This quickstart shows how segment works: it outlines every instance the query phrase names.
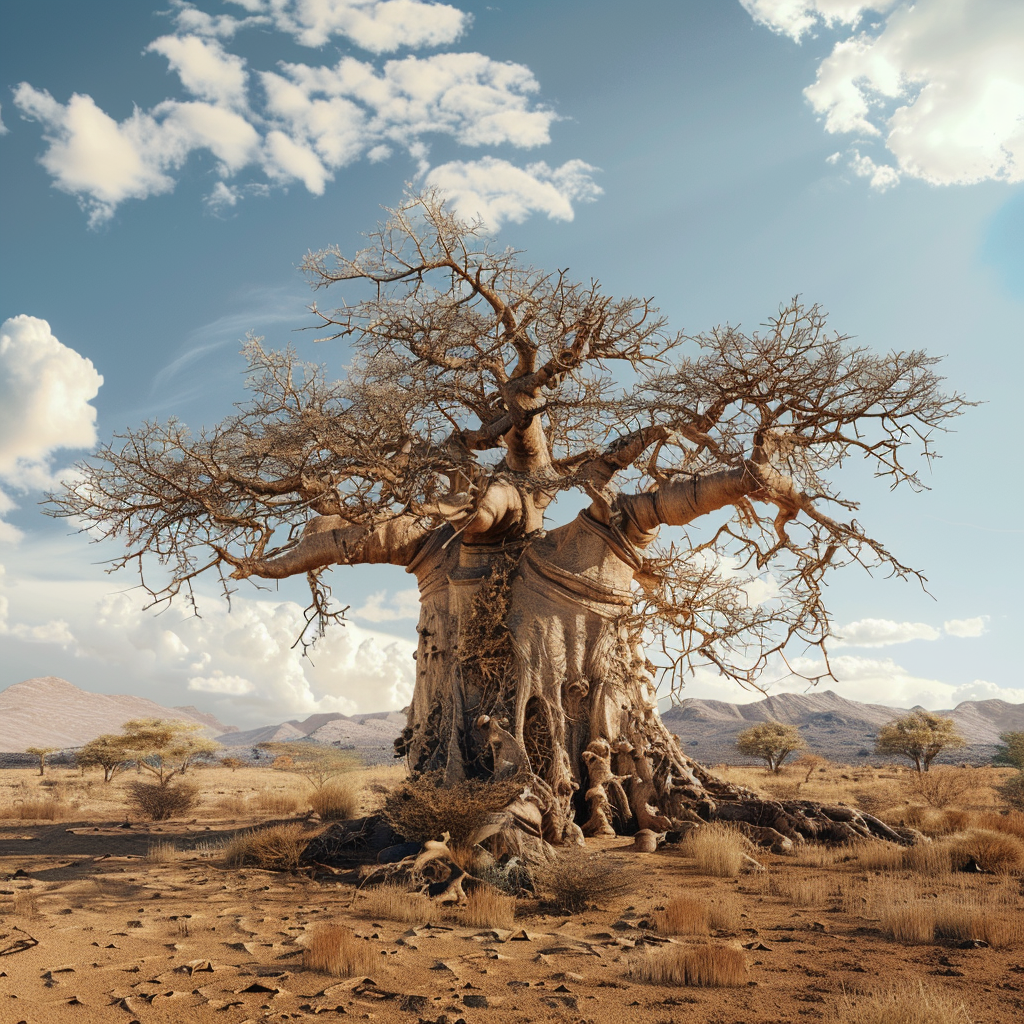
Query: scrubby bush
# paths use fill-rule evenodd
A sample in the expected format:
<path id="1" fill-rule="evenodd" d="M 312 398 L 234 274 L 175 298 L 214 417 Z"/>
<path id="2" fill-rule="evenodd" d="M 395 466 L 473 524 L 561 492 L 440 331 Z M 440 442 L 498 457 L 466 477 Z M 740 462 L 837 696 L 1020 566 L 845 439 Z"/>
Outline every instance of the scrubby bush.
<path id="1" fill-rule="evenodd" d="M 586 910 L 590 905 L 604 902 L 627 894 L 633 890 L 635 883 L 634 875 L 617 862 L 599 855 L 589 854 L 578 848 L 571 848 L 561 852 L 552 860 L 533 869 L 533 876 L 536 886 L 550 897 L 552 904 L 563 913 L 575 914 Z"/>
<path id="2" fill-rule="evenodd" d="M 970 769 L 951 767 L 936 767 L 930 771 L 919 773 L 913 784 L 913 792 L 930 806 L 941 809 L 963 804 L 974 794 L 979 784 L 978 775 Z"/>
<path id="3" fill-rule="evenodd" d="M 972 862 L 987 871 L 1002 874 L 1016 874 L 1024 872 L 1024 842 L 1010 834 L 982 829 L 972 829 L 949 840 L 954 869 L 961 870 L 970 866 Z"/>
<path id="4" fill-rule="evenodd" d="M 127 801 L 129 808 L 148 820 L 159 821 L 186 814 L 196 806 L 199 800 L 199 788 L 193 784 L 184 782 L 162 785 L 158 783 L 136 781 L 127 784 Z"/>
<path id="5" fill-rule="evenodd" d="M 296 872 L 300 864 L 301 856 L 306 846 L 316 833 L 298 822 L 252 830 L 234 837 L 225 847 L 224 856 L 226 865 L 233 868 L 248 866 L 269 870 Z"/>
<path id="6" fill-rule="evenodd" d="M 467 779 L 451 785 L 443 785 L 441 773 L 426 773 L 402 783 L 386 795 L 382 814 L 394 830 L 408 841 L 421 842 L 440 839 L 447 831 L 452 846 L 467 846 L 479 829 L 489 821 L 492 815 L 506 807 L 522 791 L 522 780 L 484 781 Z"/>

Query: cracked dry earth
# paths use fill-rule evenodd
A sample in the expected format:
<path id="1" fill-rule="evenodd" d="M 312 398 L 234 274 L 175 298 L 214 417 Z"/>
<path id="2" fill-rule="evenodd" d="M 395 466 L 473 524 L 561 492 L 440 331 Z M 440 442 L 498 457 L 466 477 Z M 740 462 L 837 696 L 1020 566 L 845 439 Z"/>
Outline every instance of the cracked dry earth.
<path id="1" fill-rule="evenodd" d="M 494 1024 L 527 1021 L 759 1024 L 844 1020 L 844 1009 L 898 982 L 920 983 L 963 1000 L 976 1024 L 1003 1024 L 1024 1019 L 1024 947 L 960 949 L 958 943 L 904 945 L 885 938 L 870 913 L 876 885 L 894 883 L 845 865 L 821 869 L 775 858 L 765 874 L 734 879 L 704 877 L 674 848 L 647 855 L 615 853 L 621 838 L 590 843 L 635 871 L 635 891 L 624 900 L 574 917 L 545 914 L 536 901 L 519 901 L 515 931 L 462 927 L 454 918 L 444 925 L 419 927 L 360 916 L 354 885 L 252 870 L 227 870 L 212 856 L 184 855 L 166 864 L 145 858 L 150 842 L 216 837 L 221 824 L 138 826 L 130 830 L 22 824 L 0 836 L 0 1023 L 163 1024 L 362 1019 L 382 1022 Z M 648 915 L 680 894 L 707 900 L 731 926 L 712 934 L 712 941 L 744 948 L 747 982 L 739 988 L 660 987 L 630 978 L 630 961 L 700 939 L 658 936 L 648 928 Z M 302 947 L 309 930 L 326 921 L 347 925 L 366 942 L 378 966 L 367 975 L 344 979 L 302 970 Z M 1006 914 L 1024 912 L 1019 879 L 975 876 L 945 882 Z M 940 884 L 920 879 L 916 899 L 936 898 Z"/>

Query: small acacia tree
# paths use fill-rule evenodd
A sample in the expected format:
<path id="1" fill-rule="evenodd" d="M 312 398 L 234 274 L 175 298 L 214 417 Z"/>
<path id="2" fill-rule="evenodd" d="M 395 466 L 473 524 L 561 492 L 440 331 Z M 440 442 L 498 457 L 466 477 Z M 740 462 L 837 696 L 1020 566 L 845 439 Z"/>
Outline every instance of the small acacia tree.
<path id="1" fill-rule="evenodd" d="M 311 742 L 296 741 L 291 743 L 271 742 L 262 743 L 257 746 L 274 757 L 270 767 L 275 770 L 298 775 L 310 784 L 315 793 L 320 793 L 330 781 L 360 765 L 358 757 L 351 752 Z"/>
<path id="2" fill-rule="evenodd" d="M 45 773 L 46 757 L 60 748 L 54 747 L 36 747 L 34 746 L 25 748 L 25 752 L 33 755 L 38 758 L 39 774 L 42 777 Z"/>
<path id="3" fill-rule="evenodd" d="M 748 728 L 737 735 L 736 746 L 741 754 L 763 760 L 770 772 L 778 773 L 783 763 L 790 754 L 807 747 L 796 726 L 775 722 L 765 722 Z"/>
<path id="4" fill-rule="evenodd" d="M 957 731 L 953 719 L 920 709 L 915 710 L 892 721 L 880 729 L 875 746 L 876 753 L 901 756 L 910 759 L 918 772 L 927 772 L 936 756 L 945 750 L 953 750 L 965 747 L 967 743 Z"/>
<path id="5" fill-rule="evenodd" d="M 765 668 L 796 664 L 786 653 L 818 654 L 809 678 L 829 677 L 824 579 L 832 569 L 856 563 L 904 578 L 920 578 L 863 527 L 835 478 L 856 457 L 893 486 L 923 487 L 912 458 L 932 459 L 934 434 L 969 403 L 943 391 L 933 358 L 920 351 L 877 353 L 827 329 L 824 312 L 794 300 L 752 333 L 725 325 L 695 336 L 672 331 L 649 298 L 611 297 L 596 283 L 538 270 L 429 193 L 409 196 L 353 255 L 335 248 L 308 255 L 303 265 L 316 289 L 339 284 L 350 290 L 340 310 L 313 310 L 330 338 L 346 338 L 350 366 L 340 382 L 284 353 L 248 344 L 251 400 L 213 429 L 194 434 L 178 421 L 148 423 L 104 446 L 54 500 L 54 514 L 73 517 L 95 538 L 118 538 L 127 548 L 112 567 L 135 566 L 156 602 L 189 595 L 197 576 L 218 573 L 228 594 L 238 581 L 306 577 L 312 595 L 307 617 L 315 635 L 342 614 L 329 595 L 332 567 L 387 562 L 416 576 L 421 600 L 415 689 L 398 749 L 413 773 L 441 772 L 446 785 L 527 772 L 546 840 L 558 844 L 612 831 L 664 830 L 681 821 L 729 816 L 764 822 L 765 809 L 685 756 L 657 714 L 656 668 L 644 650 L 653 640 L 674 691 L 702 664 L 749 686 Z M 778 828 L 812 836 L 838 828 L 827 815 L 779 809 Z M 548 518 L 582 496 L 584 508 L 565 523 Z M 882 825 L 851 818 L 865 833 Z"/>
<path id="6" fill-rule="evenodd" d="M 133 757 L 126 744 L 126 737 L 121 734 L 102 734 L 79 748 L 75 755 L 76 764 L 82 768 L 98 767 L 103 770 L 104 783 L 109 783 L 115 774 L 127 768 Z"/>
<path id="7" fill-rule="evenodd" d="M 191 765 L 215 752 L 220 745 L 203 735 L 201 725 L 186 722 L 151 718 L 130 720 L 124 723 L 121 740 L 128 755 L 145 771 L 150 773 L 161 788 L 165 788 L 176 776 L 185 774 Z"/>

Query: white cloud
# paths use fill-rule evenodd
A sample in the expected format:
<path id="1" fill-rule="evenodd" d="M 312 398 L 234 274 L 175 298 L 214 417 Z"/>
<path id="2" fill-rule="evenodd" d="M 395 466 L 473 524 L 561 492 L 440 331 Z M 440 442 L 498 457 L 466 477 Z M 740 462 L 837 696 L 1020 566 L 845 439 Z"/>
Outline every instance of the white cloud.
<path id="1" fill-rule="evenodd" d="M 189 35 L 183 37 L 168 35 L 159 38 L 148 46 L 146 52 L 156 52 L 166 57 L 171 68 L 176 71 L 184 87 L 194 95 L 214 103 L 235 107 L 244 107 L 246 102 L 247 73 L 245 69 L 246 61 L 235 55 L 226 53 L 219 42 Z"/>
<path id="2" fill-rule="evenodd" d="M 52 333 L 46 320 L 20 314 L 5 321 L 0 327 L 0 481 L 16 489 L 43 488 L 54 484 L 52 461 L 55 452 L 61 449 L 91 448 L 96 442 L 96 408 L 91 404 L 104 380 L 90 361 L 59 341 Z M 0 540 L 16 540 L 21 535 L 11 525 L 0 523 Z M 14 507 L 10 497 L 0 492 L 0 517 Z"/>
<path id="3" fill-rule="evenodd" d="M 237 696 L 253 693 L 256 688 L 251 681 L 243 677 L 235 675 L 227 675 L 216 669 L 210 676 L 193 676 L 188 679 L 188 689 L 192 691 Z"/>
<path id="4" fill-rule="evenodd" d="M 836 632 L 842 639 L 834 646 L 879 647 L 908 642 L 912 640 L 937 640 L 941 634 L 939 630 L 925 623 L 903 622 L 873 618 L 866 618 L 838 628 Z"/>
<path id="5" fill-rule="evenodd" d="M 0 113 L 0 136 L 7 134 L 9 130 L 4 123 L 2 117 L 2 113 Z M 2 106 L 0 106 L 0 111 L 2 111 Z"/>
<path id="6" fill-rule="evenodd" d="M 66 104 L 24 81 L 15 90 L 15 103 L 24 115 L 41 123 L 47 147 L 40 160 L 58 188 L 77 197 L 95 227 L 111 217 L 120 203 L 171 192 L 179 172 L 193 153 L 207 151 L 217 159 L 219 180 L 204 202 L 213 211 L 235 205 L 244 192 L 226 181 L 248 165 L 259 169 L 277 186 L 300 180 L 312 194 L 323 194 L 336 171 L 361 158 L 378 163 L 405 149 L 421 178 L 429 169 L 427 139 L 442 134 L 467 147 L 505 145 L 528 149 L 548 143 L 556 112 L 537 101 L 539 85 L 529 68 L 470 52 L 448 52 L 376 63 L 345 56 L 333 66 L 281 62 L 277 70 L 256 72 L 261 87 L 251 96 L 247 60 L 225 49 L 224 42 L 245 26 L 262 25 L 290 34 L 306 45 L 317 46 L 340 34 L 375 54 L 406 46 L 434 46 L 454 41 L 468 23 L 468 16 L 450 5 L 406 0 L 235 0 L 247 17 L 212 16 L 189 3 L 175 3 L 178 34 L 158 37 L 146 50 L 164 56 L 191 100 L 168 99 L 117 122 L 88 95 L 74 94 Z M 472 163 L 451 162 L 436 169 L 435 184 L 444 179 L 494 225 L 538 211 L 560 219 L 572 219 L 574 201 L 594 198 L 600 191 L 590 178 L 591 167 L 576 159 L 553 169 L 540 162 L 523 169 L 491 157 Z"/>
<path id="7" fill-rule="evenodd" d="M 41 666 L 36 674 L 48 674 L 45 644 L 67 649 L 83 666 L 82 672 L 127 678 L 145 683 L 150 697 L 166 705 L 191 703 L 193 694 L 205 694 L 205 703 L 227 722 L 258 724 L 327 711 L 351 713 L 401 709 L 411 698 L 415 674 L 414 642 L 351 623 L 330 629 L 307 659 L 293 646 L 304 624 L 302 606 L 295 601 L 256 599 L 235 595 L 230 609 L 216 596 L 200 595 L 201 617 L 191 616 L 185 608 L 171 607 L 160 614 L 144 608 L 145 598 L 138 590 L 109 594 L 110 583 L 96 580 L 38 579 L 23 569 L 45 555 L 51 565 L 57 551 L 74 551 L 70 539 L 51 550 L 19 553 L 19 569 L 5 578 L 0 569 L 0 646 L 21 640 L 41 647 L 31 661 Z M 53 619 L 54 609 L 60 609 L 60 619 Z"/>
<path id="8" fill-rule="evenodd" d="M 1013 182 L 1024 180 L 1024 5 L 1017 0 L 885 0 L 857 3 L 840 0 L 740 0 L 753 16 L 773 29 L 799 39 L 816 25 L 862 27 L 838 41 L 818 69 L 816 81 L 804 91 L 814 110 L 824 116 L 826 132 L 880 139 L 896 163 L 887 175 L 880 163 L 864 164 L 859 152 L 854 151 L 854 169 L 870 178 L 876 188 L 896 184 L 897 175 L 918 178 L 937 185 L 969 184 L 991 179 Z M 885 16 L 871 25 L 870 13 Z"/>
<path id="9" fill-rule="evenodd" d="M 147 113 L 137 109 L 120 124 L 99 108 L 90 96 L 74 94 L 65 106 L 48 94 L 22 82 L 15 88 L 15 102 L 25 115 L 41 122 L 49 147 L 40 159 L 59 189 L 77 196 L 94 226 L 110 218 L 119 203 L 129 198 L 145 198 L 171 191 L 176 181 L 166 172 L 179 168 L 194 149 L 206 148 L 221 160 L 225 173 L 231 173 L 252 160 L 258 152 L 258 132 L 235 111 L 202 102 L 166 101 Z"/>
<path id="10" fill-rule="evenodd" d="M 386 591 L 379 591 L 370 595 L 361 607 L 350 611 L 353 617 L 372 622 L 394 621 L 406 619 L 418 619 L 420 610 L 420 600 L 418 588 L 408 588 L 395 593 L 389 598 Z"/>
<path id="11" fill-rule="evenodd" d="M 544 213 L 549 219 L 573 220 L 574 215 L 573 202 L 591 201 L 602 193 L 590 175 L 597 169 L 579 160 L 571 160 L 556 169 L 543 162 L 531 164 L 524 169 L 500 159 L 485 157 L 480 160 L 468 162 L 453 161 L 434 168 L 426 175 L 425 183 L 444 189 L 450 196 L 457 211 L 463 217 L 478 217 L 492 229 L 497 229 L 504 221 L 521 222 L 534 212 Z"/>
<path id="12" fill-rule="evenodd" d="M 976 638 L 984 634 L 986 625 L 986 617 L 975 617 L 970 619 L 948 620 L 943 624 L 944 631 L 951 636 L 963 638 Z"/>
<path id="13" fill-rule="evenodd" d="M 867 10 L 883 12 L 893 7 L 899 0 L 876 0 L 866 3 L 862 0 L 740 0 L 743 7 L 760 23 L 779 33 L 787 35 L 799 42 L 805 34 L 810 34 L 819 23 L 831 27 L 837 25 L 856 26 Z"/>
<path id="14" fill-rule="evenodd" d="M 450 5 L 416 0 L 269 0 L 264 4 L 244 3 L 245 8 L 252 12 L 265 12 L 278 30 L 291 34 L 302 45 L 313 47 L 323 46 L 334 36 L 345 36 L 358 46 L 373 53 L 389 52 L 402 47 L 438 46 L 455 41 L 469 24 L 469 16 Z"/>
<path id="15" fill-rule="evenodd" d="M 899 173 L 889 165 L 877 165 L 870 156 L 862 155 L 857 149 L 853 148 L 849 164 L 851 168 L 858 177 L 865 177 L 870 179 L 871 187 L 881 192 L 886 190 L 898 184 L 900 180 Z"/>

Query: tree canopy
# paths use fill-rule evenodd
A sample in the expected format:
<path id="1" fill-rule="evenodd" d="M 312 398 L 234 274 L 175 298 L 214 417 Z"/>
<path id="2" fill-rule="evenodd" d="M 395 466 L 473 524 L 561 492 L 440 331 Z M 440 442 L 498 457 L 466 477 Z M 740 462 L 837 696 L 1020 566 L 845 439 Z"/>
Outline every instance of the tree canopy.
<path id="1" fill-rule="evenodd" d="M 764 722 L 750 727 L 737 735 L 736 744 L 738 751 L 745 756 L 754 757 L 765 762 L 768 770 L 778 774 L 783 763 L 792 753 L 806 748 L 806 743 L 801 736 L 797 727 L 793 725 L 775 722 Z"/>
<path id="2" fill-rule="evenodd" d="M 308 254 L 302 265 L 315 289 L 342 283 L 353 297 L 338 310 L 312 308 L 326 338 L 344 340 L 351 360 L 342 380 L 252 339 L 247 345 L 249 399 L 219 425 L 194 433 L 177 420 L 148 423 L 112 439 L 54 499 L 53 514 L 73 517 L 96 537 L 116 538 L 125 548 L 111 567 L 134 566 L 155 602 L 191 595 L 196 577 L 213 573 L 229 595 L 240 580 L 270 580 L 305 574 L 312 597 L 306 616 L 315 633 L 343 613 L 330 597 L 329 566 L 387 562 L 408 567 L 433 534 L 476 545 L 542 535 L 552 502 L 567 491 L 583 494 L 590 519 L 633 565 L 634 602 L 627 619 L 631 637 L 659 640 L 676 689 L 696 666 L 709 665 L 747 685 L 775 658 L 826 646 L 831 624 L 821 591 L 827 571 L 853 562 L 900 577 L 919 577 L 856 519 L 858 502 L 841 491 L 835 478 L 842 463 L 859 457 L 892 486 L 922 487 L 919 469 L 934 457 L 934 435 L 968 404 L 960 394 L 943 392 L 935 358 L 920 351 L 878 353 L 828 329 L 822 309 L 792 301 L 753 333 L 728 325 L 694 335 L 673 331 L 649 298 L 614 298 L 597 283 L 539 269 L 453 214 L 438 193 L 410 194 L 353 256 L 334 248 Z M 809 679 L 831 674 L 826 655 L 821 667 L 806 671 Z M 655 537 L 661 525 L 681 528 L 665 542 Z"/>
<path id="3" fill-rule="evenodd" d="M 875 749 L 877 753 L 905 756 L 913 762 L 918 772 L 928 771 L 934 758 L 944 751 L 963 748 L 967 743 L 957 730 L 953 719 L 920 709 L 916 709 L 894 720 L 881 728 L 876 741 Z"/>

